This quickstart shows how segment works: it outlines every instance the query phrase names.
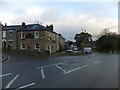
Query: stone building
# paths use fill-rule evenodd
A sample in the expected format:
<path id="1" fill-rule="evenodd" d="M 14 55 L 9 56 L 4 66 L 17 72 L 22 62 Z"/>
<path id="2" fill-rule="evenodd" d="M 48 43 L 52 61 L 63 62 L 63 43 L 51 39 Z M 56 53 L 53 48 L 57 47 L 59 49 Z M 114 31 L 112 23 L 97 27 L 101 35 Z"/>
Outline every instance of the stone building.
<path id="1" fill-rule="evenodd" d="M 16 25 L 6 26 L 8 25 L 3 26 L 2 31 L 3 35 L 2 33 L 2 49 L 5 50 L 10 50 L 25 51 L 38 52 L 38 49 L 41 53 L 45 53 L 46 51 L 50 53 L 55 53 L 60 50 L 63 50 L 64 48 L 65 39 L 61 36 L 62 35 L 57 33 L 53 31 L 53 27 L 52 23 L 49 27 L 48 24 L 46 27 L 42 25 L 38 24 L 30 24 L 26 25 L 23 21 L 22 25 Z"/>
<path id="2" fill-rule="evenodd" d="M 1 21 L 0 23 L 0 41 L 2 41 L 2 26 L 3 28 Z M 0 43 L 0 50 L 2 50 L 2 43 Z"/>

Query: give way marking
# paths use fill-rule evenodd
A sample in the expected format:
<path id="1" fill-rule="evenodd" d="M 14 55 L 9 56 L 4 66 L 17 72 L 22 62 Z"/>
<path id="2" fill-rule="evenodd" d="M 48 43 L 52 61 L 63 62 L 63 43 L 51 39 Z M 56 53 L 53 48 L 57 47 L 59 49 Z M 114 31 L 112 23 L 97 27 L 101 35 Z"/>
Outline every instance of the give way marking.
<path id="1" fill-rule="evenodd" d="M 7 73 L 9 74 L 0 75 L 0 77 L 8 76 L 12 74 L 13 73 Z"/>
<path id="2" fill-rule="evenodd" d="M 16 75 L 7 85 L 5 88 L 5 89 L 10 88 L 10 87 L 15 80 L 20 76 L 18 75 Z"/>

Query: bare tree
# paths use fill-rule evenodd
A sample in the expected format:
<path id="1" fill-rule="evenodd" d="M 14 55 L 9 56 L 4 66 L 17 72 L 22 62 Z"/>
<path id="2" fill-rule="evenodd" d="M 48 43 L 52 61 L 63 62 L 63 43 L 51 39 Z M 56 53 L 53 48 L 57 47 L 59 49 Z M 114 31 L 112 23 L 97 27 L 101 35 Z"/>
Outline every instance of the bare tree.
<path id="1" fill-rule="evenodd" d="M 110 31 L 108 28 L 107 28 L 106 28 L 100 33 L 101 37 L 102 35 L 106 35 L 111 32 Z"/>

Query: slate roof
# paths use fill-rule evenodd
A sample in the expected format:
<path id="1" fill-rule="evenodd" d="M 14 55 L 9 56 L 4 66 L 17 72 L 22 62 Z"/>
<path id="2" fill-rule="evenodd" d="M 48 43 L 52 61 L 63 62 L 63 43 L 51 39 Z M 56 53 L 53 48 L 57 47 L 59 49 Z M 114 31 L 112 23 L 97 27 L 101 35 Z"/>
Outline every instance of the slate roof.
<path id="1" fill-rule="evenodd" d="M 38 24 L 31 24 L 27 25 L 24 26 L 20 25 L 7 26 L 3 26 L 3 30 L 26 30 L 24 31 L 31 30 L 43 30 L 47 29 L 43 26 Z"/>
<path id="2" fill-rule="evenodd" d="M 21 31 L 24 30 L 22 31 L 27 31 L 40 30 L 46 30 L 59 35 L 59 34 L 55 32 L 50 30 L 50 29 L 47 28 L 42 25 L 38 24 L 29 24 L 24 26 L 20 25 L 15 25 L 7 26 L 3 26 L 3 30 L 9 31 L 10 30 Z M 62 36 L 61 35 L 61 37 L 62 37 Z"/>
<path id="3" fill-rule="evenodd" d="M 15 25 L 11 26 L 3 26 L 3 30 L 15 30 L 21 27 L 21 25 Z"/>
<path id="4" fill-rule="evenodd" d="M 44 30 L 47 29 L 43 26 L 38 24 L 31 24 L 29 25 L 23 26 L 18 30 Z"/>

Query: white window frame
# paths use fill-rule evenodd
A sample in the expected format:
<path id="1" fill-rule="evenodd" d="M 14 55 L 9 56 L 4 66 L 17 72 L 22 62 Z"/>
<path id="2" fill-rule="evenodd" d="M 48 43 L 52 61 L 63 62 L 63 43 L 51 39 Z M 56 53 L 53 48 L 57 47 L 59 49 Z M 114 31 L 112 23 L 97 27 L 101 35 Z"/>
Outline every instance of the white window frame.
<path id="1" fill-rule="evenodd" d="M 49 37 L 51 37 L 51 34 L 49 34 Z"/>
<path id="2" fill-rule="evenodd" d="M 6 33 L 7 35 L 6 31 L 3 31 L 3 38 L 6 38 Z"/>
<path id="3" fill-rule="evenodd" d="M 57 50 L 59 50 L 59 45 L 57 45 Z"/>
<path id="4" fill-rule="evenodd" d="M 25 46 L 25 48 L 23 48 L 23 44 L 25 44 L 26 43 L 22 43 L 21 44 L 21 49 L 25 49 L 26 49 L 26 44 Z"/>
<path id="5" fill-rule="evenodd" d="M 53 40 L 56 40 L 56 35 L 54 33 L 53 38 Z"/>
<path id="6" fill-rule="evenodd" d="M 35 31 L 35 38 L 39 38 L 39 32 L 37 31 Z"/>
<path id="7" fill-rule="evenodd" d="M 13 47 L 13 41 L 10 40 L 9 43 L 10 47 Z"/>
<path id="8" fill-rule="evenodd" d="M 9 40 L 7 41 L 14 41 L 11 39 Z"/>
<path id="9" fill-rule="evenodd" d="M 40 44 L 38 43 L 35 43 L 35 44 L 35 50 L 39 50 L 40 49 Z M 39 48 L 36 48 L 37 45 L 36 44 L 38 44 L 39 46 Z"/>
<path id="10" fill-rule="evenodd" d="M 21 32 L 21 39 L 25 39 L 25 32 Z"/>
<path id="11" fill-rule="evenodd" d="M 10 38 L 14 37 L 13 36 L 13 32 L 11 30 L 9 33 Z"/>

